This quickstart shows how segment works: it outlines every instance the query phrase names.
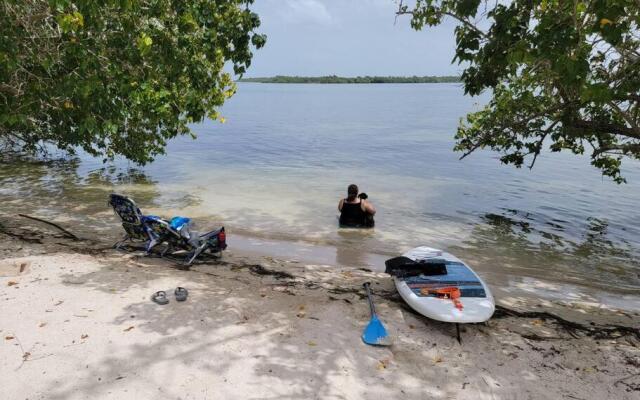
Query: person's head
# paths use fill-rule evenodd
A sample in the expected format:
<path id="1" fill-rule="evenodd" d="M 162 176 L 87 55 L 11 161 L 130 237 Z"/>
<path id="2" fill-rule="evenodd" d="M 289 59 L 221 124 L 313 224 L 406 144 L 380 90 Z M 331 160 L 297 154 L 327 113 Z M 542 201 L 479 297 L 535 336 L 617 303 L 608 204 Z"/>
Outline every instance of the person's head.
<path id="1" fill-rule="evenodd" d="M 352 201 L 357 197 L 359 190 L 357 185 L 353 184 L 352 184 L 348 186 L 348 191 L 347 189 L 348 195 L 347 200 Z"/>

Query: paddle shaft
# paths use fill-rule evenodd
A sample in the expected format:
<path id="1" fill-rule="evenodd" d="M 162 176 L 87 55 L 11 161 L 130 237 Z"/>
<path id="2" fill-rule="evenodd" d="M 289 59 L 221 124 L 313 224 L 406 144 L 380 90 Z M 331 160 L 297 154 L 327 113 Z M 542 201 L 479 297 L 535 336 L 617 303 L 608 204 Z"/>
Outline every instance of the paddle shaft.
<path id="1" fill-rule="evenodd" d="M 371 285 L 368 282 L 364 284 L 363 285 L 366 291 L 369 304 L 370 308 L 371 315 L 372 317 L 376 315 L 375 308 L 372 299 L 369 286 Z"/>

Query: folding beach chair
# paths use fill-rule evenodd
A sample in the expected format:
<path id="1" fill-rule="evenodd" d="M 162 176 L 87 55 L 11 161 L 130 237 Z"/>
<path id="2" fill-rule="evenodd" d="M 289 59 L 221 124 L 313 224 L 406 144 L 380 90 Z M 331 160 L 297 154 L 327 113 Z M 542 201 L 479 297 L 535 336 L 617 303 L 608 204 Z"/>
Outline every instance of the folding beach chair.
<path id="1" fill-rule="evenodd" d="M 132 199 L 118 194 L 111 194 L 109 202 L 117 215 L 121 218 L 123 227 L 126 233 L 123 239 L 116 243 L 114 247 L 119 248 L 125 241 L 144 241 L 146 253 L 150 253 L 153 248 L 162 243 L 166 244 L 166 248 L 162 251 L 161 256 L 179 251 L 187 252 L 185 263 L 190 266 L 196 258 L 204 252 L 219 253 L 227 247 L 224 227 L 202 234 L 190 230 L 190 218 L 176 217 L 169 222 L 157 216 L 143 215 Z"/>
<path id="2" fill-rule="evenodd" d="M 114 244 L 114 248 L 121 248 L 119 247 L 128 241 L 141 241 L 146 243 L 145 250 L 150 251 L 151 239 L 143 222 L 147 217 L 143 215 L 133 200 L 124 196 L 116 194 L 111 194 L 108 203 L 113 209 L 115 213 L 119 216 L 122 222 L 122 225 L 126 233 L 122 239 Z"/>

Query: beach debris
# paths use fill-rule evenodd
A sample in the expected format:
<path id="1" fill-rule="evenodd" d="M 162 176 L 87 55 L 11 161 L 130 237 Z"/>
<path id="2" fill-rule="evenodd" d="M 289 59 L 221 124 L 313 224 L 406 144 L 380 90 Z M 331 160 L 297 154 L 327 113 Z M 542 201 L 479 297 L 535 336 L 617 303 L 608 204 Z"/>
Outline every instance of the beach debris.
<path id="1" fill-rule="evenodd" d="M 618 339 L 627 336 L 634 337 L 640 341 L 640 328 L 621 325 L 598 325 L 592 324 L 586 325 L 571 321 L 549 312 L 532 311 L 517 311 L 497 304 L 494 319 L 507 318 L 507 317 L 528 318 L 538 319 L 544 321 L 552 321 L 557 325 L 565 330 L 568 334 L 574 338 L 580 338 L 579 333 L 597 339 Z"/>
<path id="2" fill-rule="evenodd" d="M 443 357 L 440 355 L 436 355 L 433 359 L 434 364 L 441 363 L 444 361 Z"/>
<path id="3" fill-rule="evenodd" d="M 304 318 L 306 316 L 305 305 L 301 305 L 300 304 L 298 313 L 295 315 L 299 318 Z"/>
<path id="4" fill-rule="evenodd" d="M 258 264 L 248 266 L 250 272 L 255 275 L 268 276 L 273 276 L 276 280 L 285 279 L 295 279 L 295 277 L 287 272 L 272 270 L 266 268 Z"/>
<path id="5" fill-rule="evenodd" d="M 390 360 L 386 359 L 381 359 L 383 360 L 379 360 L 376 366 L 378 370 L 382 370 L 387 369 L 390 364 Z"/>
<path id="6" fill-rule="evenodd" d="M 87 334 L 82 334 L 81 337 L 81 339 L 86 339 L 90 336 Z"/>
<path id="7" fill-rule="evenodd" d="M 14 281 L 9 281 L 7 284 L 7 286 L 13 286 L 18 284 L 18 282 Z"/>
<path id="8" fill-rule="evenodd" d="M 61 300 L 59 301 L 55 304 L 54 305 L 54 306 L 58 306 L 64 303 L 64 302 L 65 301 Z"/>
<path id="9" fill-rule="evenodd" d="M 47 325 L 47 323 L 45 322 L 43 322 L 39 324 L 40 329 L 41 328 Z"/>
<path id="10" fill-rule="evenodd" d="M 24 352 L 22 357 L 23 359 L 23 361 L 27 361 L 28 359 L 31 355 L 31 353 L 29 352 Z"/>
<path id="11" fill-rule="evenodd" d="M 27 265 L 27 263 L 22 263 L 20 264 L 19 273 L 25 272 L 24 271 Z"/>
<path id="12" fill-rule="evenodd" d="M 14 338 L 16 337 L 12 336 L 8 335 L 10 336 L 5 336 L 5 340 L 11 340 L 16 339 Z"/>
<path id="13" fill-rule="evenodd" d="M 307 342 L 308 346 L 313 347 L 317 346 L 317 343 L 315 341 L 311 340 Z"/>
<path id="14" fill-rule="evenodd" d="M 122 331 L 127 332 L 128 332 L 132 330 L 133 328 L 134 330 L 134 326 L 131 326 L 127 328 Z"/>

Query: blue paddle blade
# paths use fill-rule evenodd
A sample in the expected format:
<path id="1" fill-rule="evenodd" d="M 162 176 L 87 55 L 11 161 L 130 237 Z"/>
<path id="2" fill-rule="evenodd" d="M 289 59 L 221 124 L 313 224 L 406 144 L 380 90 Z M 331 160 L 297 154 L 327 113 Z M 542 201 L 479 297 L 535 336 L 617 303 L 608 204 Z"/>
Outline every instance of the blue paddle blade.
<path id="1" fill-rule="evenodd" d="M 384 326 L 380 320 L 374 315 L 365 329 L 363 333 L 362 338 L 364 342 L 370 345 L 387 346 L 391 345 L 391 341 L 389 336 Z"/>

